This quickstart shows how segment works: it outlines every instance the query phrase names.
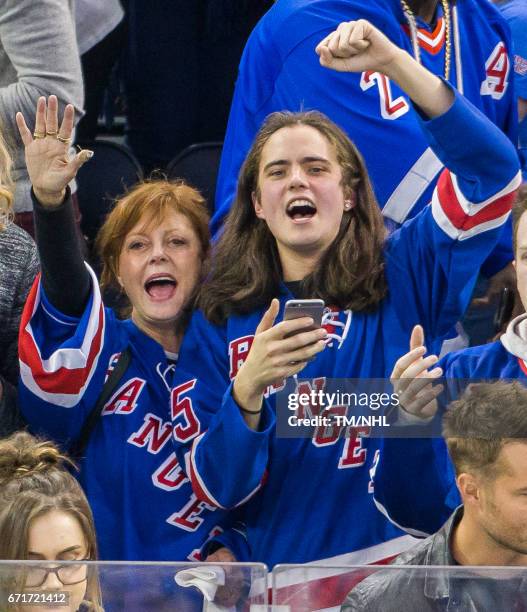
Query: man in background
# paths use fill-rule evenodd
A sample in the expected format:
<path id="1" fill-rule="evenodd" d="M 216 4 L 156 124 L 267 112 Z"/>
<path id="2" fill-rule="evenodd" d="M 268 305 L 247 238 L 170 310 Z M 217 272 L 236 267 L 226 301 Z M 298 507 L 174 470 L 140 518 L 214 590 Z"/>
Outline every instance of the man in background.
<path id="1" fill-rule="evenodd" d="M 498 382 L 472 385 L 461 398 L 450 405 L 443 419 L 443 433 L 456 474 L 456 483 L 463 502 L 438 532 L 396 558 L 393 565 L 454 566 L 527 566 L 527 390 L 519 383 Z M 379 571 L 363 581 L 350 592 L 342 608 L 342 612 L 369 612 L 382 609 L 392 612 L 424 612 L 428 610 L 450 609 L 449 604 L 461 610 L 519 610 L 527 604 L 527 578 L 514 573 L 505 580 L 502 574 L 491 580 L 489 572 L 471 576 L 461 573 L 409 570 Z"/>

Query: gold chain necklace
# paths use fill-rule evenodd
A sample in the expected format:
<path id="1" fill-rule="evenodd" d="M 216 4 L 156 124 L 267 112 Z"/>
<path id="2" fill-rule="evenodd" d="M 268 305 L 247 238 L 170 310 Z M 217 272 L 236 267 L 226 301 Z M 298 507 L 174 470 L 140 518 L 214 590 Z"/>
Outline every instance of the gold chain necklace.
<path id="1" fill-rule="evenodd" d="M 451 27 L 450 8 L 448 0 L 441 0 L 445 25 L 445 49 L 444 72 L 444 76 L 445 80 L 448 80 L 450 75 L 451 53 Z M 418 33 L 415 16 L 408 4 L 406 0 L 399 0 L 408 23 L 410 31 L 414 54 L 414 58 L 421 64 L 421 57 L 418 39 Z"/>

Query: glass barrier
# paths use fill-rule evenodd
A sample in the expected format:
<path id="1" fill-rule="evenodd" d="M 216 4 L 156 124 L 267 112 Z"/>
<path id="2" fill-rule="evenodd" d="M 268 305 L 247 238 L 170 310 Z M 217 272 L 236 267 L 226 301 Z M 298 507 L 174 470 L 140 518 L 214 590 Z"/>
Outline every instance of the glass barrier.
<path id="1" fill-rule="evenodd" d="M 77 562 L 11 561 L 0 561 L 0 611 L 5 612 L 119 612 L 124 611 L 129 612 L 265 612 L 267 608 L 267 567 L 261 564 L 227 563 L 141 563 L 90 562 L 82 560 Z"/>
<path id="2" fill-rule="evenodd" d="M 517 612 L 527 610 L 527 568 L 407 566 L 389 566 L 383 565 L 335 567 L 308 565 L 278 565 L 269 576 L 263 564 L 175 563 L 147 563 L 0 561 L 0 611 L 5 612 L 221 612 L 390 612 L 464 611 L 477 612 Z"/>
<path id="3" fill-rule="evenodd" d="M 336 567 L 305 565 L 277 565 L 272 572 L 272 612 L 381 612 L 430 612 L 434 611 L 483 612 L 507 612 L 527 610 L 527 568 L 512 567 L 424 566 L 389 566 L 383 565 Z"/>

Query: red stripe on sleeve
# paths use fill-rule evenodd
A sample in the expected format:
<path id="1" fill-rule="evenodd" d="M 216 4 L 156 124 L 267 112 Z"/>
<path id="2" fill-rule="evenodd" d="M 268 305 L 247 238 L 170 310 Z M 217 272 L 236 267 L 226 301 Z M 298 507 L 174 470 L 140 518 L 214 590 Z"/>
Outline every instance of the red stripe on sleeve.
<path id="1" fill-rule="evenodd" d="M 201 481 L 197 474 L 197 472 L 195 469 L 193 457 L 191 455 L 191 459 L 189 463 L 189 469 L 190 473 L 189 475 L 192 487 L 193 490 L 199 500 L 204 502 L 214 507 L 223 508 L 217 501 L 213 499 L 206 493 L 201 484 Z"/>
<path id="2" fill-rule="evenodd" d="M 28 330 L 33 313 L 38 291 L 38 282 L 36 281 L 32 288 L 22 315 L 19 340 L 19 346 L 20 358 L 31 370 L 33 377 L 39 388 L 48 393 L 70 394 L 75 395 L 79 393 L 89 376 L 96 357 L 100 350 L 103 338 L 103 322 L 104 318 L 102 303 L 99 309 L 97 331 L 92 341 L 86 363 L 83 368 L 72 368 L 62 367 L 54 372 L 47 372 L 43 369 L 41 357 L 33 335 Z"/>
<path id="3" fill-rule="evenodd" d="M 500 217 L 510 211 L 515 198 L 516 191 L 514 190 L 498 198 L 492 202 L 486 205 L 474 215 L 470 216 L 464 211 L 458 199 L 449 170 L 444 170 L 440 176 L 437 187 L 437 192 L 440 204 L 445 214 L 453 225 L 459 230 L 466 231 L 486 222 L 491 221 Z"/>

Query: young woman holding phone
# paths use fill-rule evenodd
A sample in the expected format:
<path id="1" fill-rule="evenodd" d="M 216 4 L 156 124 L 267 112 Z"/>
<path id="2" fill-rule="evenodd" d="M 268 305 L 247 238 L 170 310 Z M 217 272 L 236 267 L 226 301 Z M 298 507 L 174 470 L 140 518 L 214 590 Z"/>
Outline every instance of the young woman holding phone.
<path id="1" fill-rule="evenodd" d="M 187 470 L 197 496 L 208 504 L 226 508 L 243 504 L 252 561 L 299 563 L 331 558 L 336 564 L 372 562 L 402 551 L 412 540 L 386 518 L 382 490 L 374 490 L 375 469 L 385 441 L 371 437 L 369 428 L 317 429 L 311 439 L 281 439 L 276 436 L 274 402 L 277 389 L 298 393 L 324 389 L 330 378 L 388 378 L 415 324 L 422 324 L 430 347 L 436 348 L 465 310 L 480 265 L 494 247 L 520 181 L 517 154 L 505 135 L 444 81 L 428 71 L 366 21 L 343 23 L 316 47 L 322 64 L 330 69 L 387 75 L 392 95 L 410 98 L 432 148 L 445 166 L 430 206 L 387 239 L 361 155 L 341 130 L 319 112 L 276 113 L 268 117 L 257 136 L 240 173 L 237 196 L 213 258 L 212 271 L 201 290 L 200 311 L 195 313 L 181 350 L 181 364 L 195 371 L 193 383 L 177 390 L 178 402 L 197 414 L 214 413 L 210 428 L 194 436 Z M 293 298 L 323 299 L 328 309 L 321 328 L 309 330 L 311 318 L 282 321 L 284 302 Z M 389 164 L 390 151 L 379 151 Z M 398 129 L 395 121 L 385 129 Z"/>

